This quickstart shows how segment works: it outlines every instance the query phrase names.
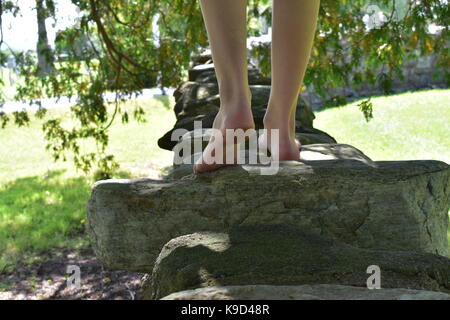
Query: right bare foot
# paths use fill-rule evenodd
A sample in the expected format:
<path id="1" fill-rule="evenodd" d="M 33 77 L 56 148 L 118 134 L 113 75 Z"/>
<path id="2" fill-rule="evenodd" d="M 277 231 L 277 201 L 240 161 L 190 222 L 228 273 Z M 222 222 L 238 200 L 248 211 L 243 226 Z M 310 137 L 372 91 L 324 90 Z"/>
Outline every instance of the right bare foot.
<path id="1" fill-rule="evenodd" d="M 266 134 L 264 132 L 258 139 L 258 146 L 260 150 L 268 150 L 271 154 L 272 158 L 276 159 L 277 157 L 279 161 L 296 160 L 300 160 L 300 153 L 299 149 L 301 148 L 300 142 L 296 139 L 294 139 L 287 137 L 283 137 L 282 133 L 279 134 L 279 140 L 276 146 L 271 145 L 271 138 L 270 133 Z M 266 129 L 270 132 L 270 128 L 264 128 Z M 279 129 L 277 128 L 271 128 L 274 129 Z"/>

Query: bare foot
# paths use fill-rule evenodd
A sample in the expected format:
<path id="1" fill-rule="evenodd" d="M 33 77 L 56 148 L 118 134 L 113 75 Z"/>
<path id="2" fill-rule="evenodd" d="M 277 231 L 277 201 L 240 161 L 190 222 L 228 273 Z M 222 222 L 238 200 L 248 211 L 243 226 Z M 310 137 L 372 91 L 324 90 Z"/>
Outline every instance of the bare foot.
<path id="1" fill-rule="evenodd" d="M 193 169 L 194 173 L 201 173 L 216 170 L 227 165 L 235 164 L 237 161 L 237 157 L 239 145 L 234 139 L 231 141 L 227 141 L 226 136 L 226 130 L 229 129 L 235 130 L 240 129 L 246 130 L 255 128 L 252 113 L 250 107 L 246 107 L 240 108 L 236 108 L 236 110 L 226 112 L 221 109 L 214 120 L 213 129 L 217 129 L 216 133 L 221 135 L 220 139 L 215 139 L 214 135 L 211 137 L 209 142 L 202 155 L 194 165 Z M 226 156 L 228 151 L 234 151 L 234 163 L 226 163 Z M 223 150 L 222 154 L 215 152 L 218 150 Z M 229 108 L 225 110 L 230 110 Z"/>
<path id="2" fill-rule="evenodd" d="M 290 128 L 286 128 L 286 126 L 282 124 L 282 120 L 278 125 L 277 121 L 269 120 L 264 119 L 264 126 L 267 131 L 260 136 L 258 140 L 258 146 L 260 150 L 268 150 L 271 154 L 276 160 L 277 156 L 279 161 L 294 160 L 300 160 L 300 155 L 301 143 L 296 139 L 294 134 L 291 132 Z M 271 145 L 271 130 L 277 129 L 278 131 L 279 138 L 276 145 Z"/>
<path id="3" fill-rule="evenodd" d="M 267 135 L 263 133 L 258 139 L 258 146 L 260 150 L 268 150 L 271 154 L 272 158 L 276 159 L 277 157 L 279 161 L 294 160 L 300 160 L 300 152 L 301 144 L 297 139 L 293 139 L 285 136 L 281 133 L 279 135 L 279 140 L 276 146 L 271 145 L 271 138 L 270 133 Z M 277 154 L 277 156 L 274 155 Z"/>
<path id="4" fill-rule="evenodd" d="M 296 124 L 296 114 L 295 109 L 291 112 L 290 117 L 290 129 L 294 136 L 294 138 L 295 142 L 298 147 L 299 151 L 301 148 L 301 144 L 299 140 L 295 138 Z"/>
<path id="5" fill-rule="evenodd" d="M 302 146 L 299 140 L 295 138 L 294 140 L 296 145 L 299 150 L 301 150 L 301 146 Z"/>

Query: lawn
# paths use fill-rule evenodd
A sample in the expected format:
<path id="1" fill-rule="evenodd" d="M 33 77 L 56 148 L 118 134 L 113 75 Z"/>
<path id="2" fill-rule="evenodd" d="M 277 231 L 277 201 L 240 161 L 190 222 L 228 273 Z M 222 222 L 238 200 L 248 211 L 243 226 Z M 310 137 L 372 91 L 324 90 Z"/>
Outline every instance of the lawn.
<path id="1" fill-rule="evenodd" d="M 87 241 L 83 232 L 85 223 L 85 207 L 93 181 L 92 177 L 76 171 L 70 162 L 54 162 L 44 148 L 45 142 L 41 129 L 42 120 L 33 120 L 28 128 L 18 128 L 10 125 L 1 131 L 0 144 L 0 271 L 13 271 L 15 263 L 19 259 L 32 262 L 39 258 L 39 253 L 57 248 L 73 248 L 85 246 Z M 374 119 L 367 123 L 357 107 L 356 102 L 342 107 L 328 109 L 316 113 L 315 127 L 328 132 L 340 142 L 354 145 L 374 160 L 433 159 L 450 162 L 450 90 L 433 90 L 373 98 L 374 108 Z M 141 99 L 128 102 L 125 108 L 133 108 L 133 103 L 138 103 L 146 110 L 148 122 L 140 125 L 134 121 L 124 125 L 119 120 L 111 127 L 109 151 L 113 153 L 121 166 L 117 177 L 157 176 L 161 169 L 171 164 L 172 156 L 171 152 L 159 149 L 156 143 L 158 138 L 173 126 L 175 119 L 172 109 L 173 98 Z M 66 125 L 73 125 L 68 108 L 48 111 L 63 120 Z"/>
<path id="2" fill-rule="evenodd" d="M 368 156 L 374 160 L 397 160 L 430 159 L 439 160 L 450 163 L 450 90 L 429 90 L 410 93 L 372 98 L 373 106 L 373 119 L 367 122 L 357 105 L 359 101 L 340 107 L 328 109 L 315 113 L 314 126 L 329 133 L 340 143 L 350 144 L 360 149 Z"/>

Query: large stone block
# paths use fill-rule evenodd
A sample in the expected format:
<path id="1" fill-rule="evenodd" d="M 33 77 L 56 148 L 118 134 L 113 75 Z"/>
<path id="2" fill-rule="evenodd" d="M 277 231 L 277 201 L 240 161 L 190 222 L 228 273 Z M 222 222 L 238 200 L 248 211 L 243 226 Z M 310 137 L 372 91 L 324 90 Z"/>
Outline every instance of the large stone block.
<path id="1" fill-rule="evenodd" d="M 357 247 L 390 250 L 405 250 L 447 255 L 447 231 L 450 194 L 450 168 L 446 163 L 438 161 L 390 161 L 368 162 L 340 159 L 339 160 L 293 161 L 281 162 L 277 175 L 260 175 L 261 166 L 255 165 L 230 167 L 202 175 L 190 174 L 179 180 L 125 179 L 106 180 L 95 183 L 87 206 L 88 218 L 88 230 L 92 238 L 93 249 L 106 268 L 146 272 L 151 272 L 155 261 L 165 243 L 176 237 L 202 231 L 223 232 L 237 226 L 264 224 L 284 224 L 303 227 L 307 229 Z"/>
<path id="2" fill-rule="evenodd" d="M 344 144 L 319 143 L 317 144 L 305 145 L 301 147 L 300 155 L 301 161 L 332 160 L 354 160 L 361 161 L 370 166 L 375 166 L 372 160 L 368 157 L 360 150 L 352 146 Z M 201 157 L 202 152 L 184 155 L 183 149 L 179 149 L 176 147 L 174 153 L 174 165 L 168 173 L 166 177 L 170 179 L 180 179 L 193 173 L 193 164 Z M 261 156 L 266 157 L 264 153 L 257 150 L 250 151 L 244 147 L 239 151 L 244 153 L 245 163 L 250 163 L 250 152 L 257 152 L 256 156 L 261 160 Z M 184 139 L 180 142 L 181 148 L 184 142 L 189 146 L 194 142 Z M 179 155 L 175 155 L 178 151 L 179 151 Z M 195 134 L 193 136 L 195 140 Z M 190 150 L 195 150 L 194 148 Z"/>
<path id="3" fill-rule="evenodd" d="M 175 292 L 202 287 L 213 286 L 248 285 L 262 284 L 270 285 L 337 284 L 363 287 L 367 289 L 368 269 L 371 265 L 379 268 L 379 286 L 385 288 L 406 288 L 450 292 L 450 259 L 436 255 L 404 251 L 389 251 L 357 248 L 300 228 L 282 225 L 254 225 L 234 228 L 226 233 L 203 232 L 182 236 L 171 240 L 163 248 L 158 258 L 151 277 L 147 277 L 143 287 L 143 299 L 157 299 Z"/>

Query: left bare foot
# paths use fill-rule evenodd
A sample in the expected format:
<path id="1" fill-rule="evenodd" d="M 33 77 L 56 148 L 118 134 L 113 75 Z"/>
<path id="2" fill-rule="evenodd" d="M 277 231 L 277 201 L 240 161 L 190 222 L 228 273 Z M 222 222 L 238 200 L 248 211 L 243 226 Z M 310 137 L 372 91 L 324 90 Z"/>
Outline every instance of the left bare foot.
<path id="1" fill-rule="evenodd" d="M 214 134 L 211 138 L 201 157 L 194 165 L 193 169 L 194 173 L 201 173 L 216 170 L 227 165 L 236 164 L 239 146 L 239 142 L 234 139 L 231 141 L 227 141 L 226 136 L 226 131 L 231 129 L 232 130 L 242 129 L 244 131 L 255 128 L 253 117 L 250 107 L 246 107 L 242 108 L 236 108 L 237 111 L 231 112 L 219 111 L 214 122 L 213 128 L 218 135 L 216 140 Z M 232 152 L 234 152 L 234 159 L 233 163 L 227 163 L 226 159 L 227 153 Z"/>

